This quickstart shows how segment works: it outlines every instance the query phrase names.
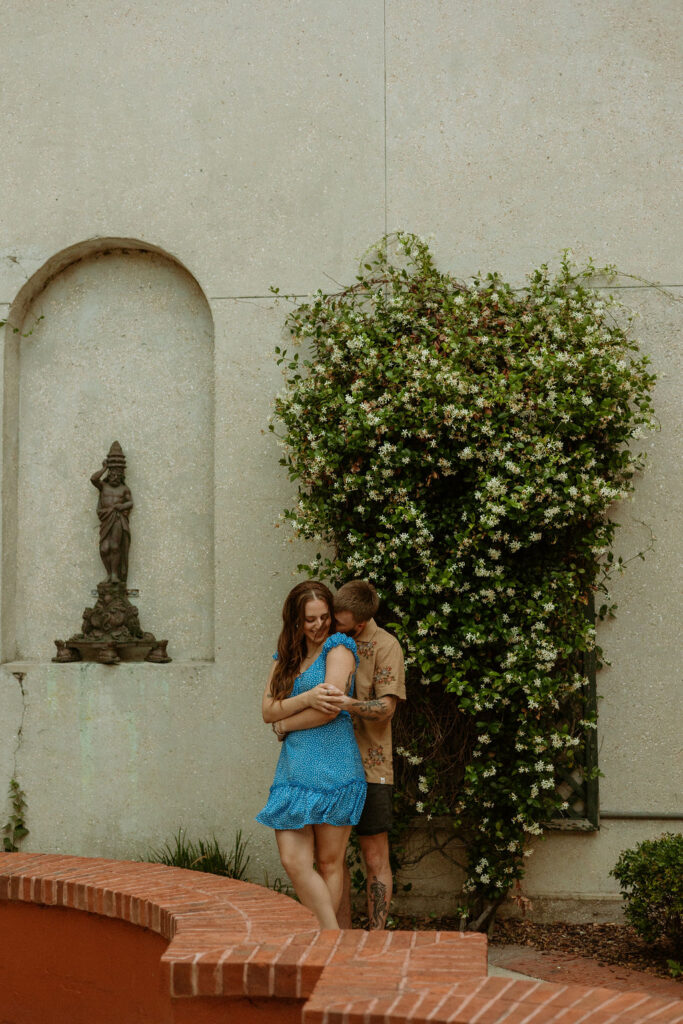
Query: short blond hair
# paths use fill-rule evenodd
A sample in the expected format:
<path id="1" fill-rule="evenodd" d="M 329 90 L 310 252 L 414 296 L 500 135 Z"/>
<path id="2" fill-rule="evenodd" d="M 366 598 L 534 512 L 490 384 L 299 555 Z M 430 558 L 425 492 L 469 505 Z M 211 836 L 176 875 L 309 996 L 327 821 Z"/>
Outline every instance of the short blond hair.
<path id="1" fill-rule="evenodd" d="M 334 598 L 334 605 L 335 611 L 350 611 L 356 623 L 368 621 L 373 618 L 377 612 L 380 602 L 375 587 L 369 582 L 362 580 L 352 580 L 342 586 L 337 592 Z"/>

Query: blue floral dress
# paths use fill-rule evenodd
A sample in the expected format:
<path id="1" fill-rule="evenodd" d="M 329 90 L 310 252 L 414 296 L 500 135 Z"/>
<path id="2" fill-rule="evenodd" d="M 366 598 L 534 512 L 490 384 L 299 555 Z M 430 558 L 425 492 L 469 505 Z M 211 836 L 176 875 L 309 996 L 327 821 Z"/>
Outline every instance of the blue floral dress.
<path id="1" fill-rule="evenodd" d="M 360 818 L 366 797 L 366 781 L 350 715 L 342 710 L 335 719 L 315 728 L 288 733 L 284 740 L 267 804 L 255 819 L 261 823 L 277 830 L 299 829 L 309 824 L 355 825 Z M 295 680 L 291 697 L 307 691 L 324 681 L 327 653 L 341 644 L 351 650 L 358 665 L 355 641 L 344 634 L 335 633 L 326 640 L 317 659 Z"/>

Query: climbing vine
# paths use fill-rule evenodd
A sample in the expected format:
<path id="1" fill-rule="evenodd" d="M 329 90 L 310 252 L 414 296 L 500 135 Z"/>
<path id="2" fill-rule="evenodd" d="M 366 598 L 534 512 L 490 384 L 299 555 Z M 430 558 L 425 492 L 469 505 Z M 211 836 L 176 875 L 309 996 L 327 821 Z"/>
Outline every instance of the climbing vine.
<path id="1" fill-rule="evenodd" d="M 17 844 L 29 833 L 25 819 L 27 805 L 25 795 L 16 778 L 11 778 L 9 786 L 9 798 L 11 806 L 11 812 L 8 820 L 2 830 L 3 836 L 3 852 L 17 852 L 19 848 Z"/>
<path id="2" fill-rule="evenodd" d="M 523 871 L 529 840 L 567 807 L 557 786 L 557 772 L 572 769 L 585 732 L 597 723 L 585 709 L 581 654 L 595 649 L 595 628 L 585 609 L 614 566 L 612 507 L 629 493 L 642 459 L 634 442 L 654 424 L 651 397 L 654 378 L 631 336 L 631 317 L 595 282 L 612 271 L 573 265 L 566 253 L 556 275 L 543 265 L 517 290 L 494 273 L 464 283 L 438 270 L 426 242 L 402 233 L 383 240 L 367 257 L 354 285 L 330 296 L 319 292 L 287 317 L 295 350 L 277 350 L 286 381 L 275 407 L 285 466 L 298 487 L 298 501 L 285 514 L 299 535 L 328 545 L 305 570 L 334 584 L 360 577 L 373 581 L 382 597 L 385 623 L 397 634 L 406 654 L 410 698 L 397 725 L 400 819 L 447 817 L 467 849 L 465 891 L 471 923 L 480 928 Z"/>

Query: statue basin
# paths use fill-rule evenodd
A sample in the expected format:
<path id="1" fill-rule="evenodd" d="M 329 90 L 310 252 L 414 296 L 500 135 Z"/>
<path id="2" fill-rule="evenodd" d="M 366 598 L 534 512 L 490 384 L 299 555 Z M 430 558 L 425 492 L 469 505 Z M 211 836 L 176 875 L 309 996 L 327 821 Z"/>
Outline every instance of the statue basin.
<path id="1" fill-rule="evenodd" d="M 104 639 L 99 640 L 89 639 L 70 639 L 64 644 L 58 644 L 58 655 L 51 660 L 60 663 L 83 661 L 114 665 L 123 662 L 136 662 L 167 663 L 171 660 L 166 651 L 167 641 L 159 641 L 153 638 L 149 639 L 115 641 Z"/>

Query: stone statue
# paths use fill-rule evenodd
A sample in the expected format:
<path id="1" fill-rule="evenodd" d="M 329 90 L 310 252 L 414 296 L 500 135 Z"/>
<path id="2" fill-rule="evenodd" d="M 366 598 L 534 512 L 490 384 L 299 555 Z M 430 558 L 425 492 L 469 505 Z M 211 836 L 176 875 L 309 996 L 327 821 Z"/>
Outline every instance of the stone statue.
<path id="1" fill-rule="evenodd" d="M 102 467 L 89 478 L 100 493 L 96 511 L 100 522 L 99 551 L 108 577 L 97 585 L 97 603 L 84 610 L 81 631 L 65 641 L 55 640 L 58 654 L 51 660 L 61 663 L 83 660 L 115 665 L 122 661 L 146 661 L 161 664 L 171 661 L 167 651 L 167 640 L 157 640 L 154 635 L 141 629 L 138 610 L 128 599 L 135 591 L 127 591 L 128 557 L 130 542 L 129 514 L 133 508 L 132 494 L 125 483 L 126 460 L 120 444 L 114 440 Z"/>
<path id="2" fill-rule="evenodd" d="M 100 555 L 107 573 L 107 582 L 126 582 L 128 571 L 128 555 L 130 540 L 129 514 L 133 507 L 132 495 L 125 483 L 125 457 L 118 441 L 114 441 L 107 457 L 103 462 L 102 467 L 91 476 L 91 482 L 100 492 L 97 509 L 97 513 L 100 521 Z"/>

